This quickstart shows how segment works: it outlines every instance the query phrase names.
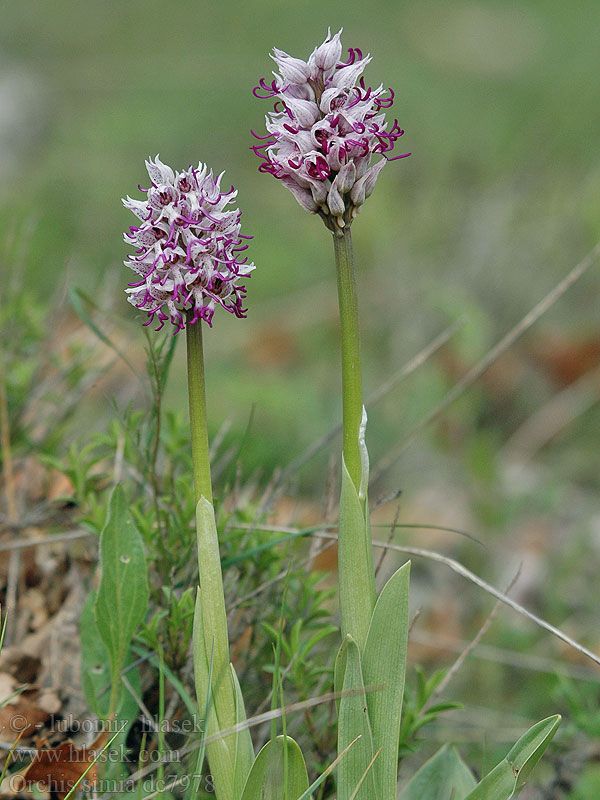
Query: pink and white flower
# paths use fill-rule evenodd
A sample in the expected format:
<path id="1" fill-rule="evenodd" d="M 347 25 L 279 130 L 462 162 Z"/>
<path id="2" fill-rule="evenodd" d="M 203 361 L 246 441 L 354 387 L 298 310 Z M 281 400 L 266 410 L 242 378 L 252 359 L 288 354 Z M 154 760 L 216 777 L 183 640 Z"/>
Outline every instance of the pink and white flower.
<path id="1" fill-rule="evenodd" d="M 358 209 L 373 190 L 377 177 L 387 161 L 403 158 L 411 154 L 389 155 L 403 132 L 396 119 L 390 124 L 386 121 L 385 112 L 393 103 L 394 93 L 391 89 L 385 90 L 382 85 L 375 89 L 366 86 L 362 74 L 372 57 L 364 57 L 358 48 L 350 48 L 347 60 L 341 61 L 342 47 L 339 32 L 332 37 L 329 30 L 326 40 L 314 50 L 306 62 L 274 48 L 272 56 L 279 70 L 269 84 L 263 77 L 253 94 L 260 99 L 275 99 L 274 109 L 266 117 L 267 136 L 252 134 L 261 142 L 251 148 L 262 160 L 259 170 L 280 179 L 307 211 L 320 214 L 332 231 L 350 223 Z M 373 156 L 382 157 L 373 163 Z"/>
<path id="2" fill-rule="evenodd" d="M 156 157 L 145 162 L 152 185 L 147 189 L 138 188 L 147 195 L 144 200 L 124 199 L 122 203 L 140 219 L 139 225 L 130 227 L 123 239 L 136 250 L 123 263 L 140 276 L 125 289 L 130 303 L 148 314 L 147 326 L 157 320 L 159 331 L 168 320 L 176 327 L 176 333 L 188 325 L 203 320 L 211 325 L 215 308 L 219 306 L 239 317 L 247 316 L 243 306 L 246 290 L 240 279 L 247 278 L 255 267 L 243 254 L 251 237 L 240 234 L 241 210 L 228 208 L 238 195 L 233 186 L 226 192 L 220 189 L 222 174 L 215 178 L 202 163 L 181 172 L 175 172 Z"/>

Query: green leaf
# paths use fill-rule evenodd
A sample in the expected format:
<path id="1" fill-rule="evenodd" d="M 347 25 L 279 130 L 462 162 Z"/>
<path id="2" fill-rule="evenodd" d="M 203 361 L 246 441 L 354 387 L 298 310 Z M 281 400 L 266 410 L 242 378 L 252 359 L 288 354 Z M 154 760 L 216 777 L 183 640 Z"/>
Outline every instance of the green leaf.
<path id="1" fill-rule="evenodd" d="M 310 800 L 312 793 L 316 791 L 332 772 L 346 756 L 351 749 L 361 738 L 356 737 L 342 752 L 338 754 L 335 760 L 329 764 L 308 788 L 303 793 L 298 800 Z"/>
<path id="2" fill-rule="evenodd" d="M 342 752 L 359 734 L 360 738 L 339 765 L 338 771 L 337 800 L 350 800 L 374 755 L 373 743 L 359 649 L 352 637 L 348 634 L 342 643 L 338 657 L 338 672 L 344 666 L 344 673 L 342 691 L 349 694 L 342 696 L 340 700 L 338 726 L 338 752 Z M 363 783 L 355 800 L 374 800 L 382 796 L 376 789 L 372 768 Z"/>
<path id="3" fill-rule="evenodd" d="M 513 747 L 504 760 L 499 763 L 467 796 L 464 800 L 509 800 L 517 795 L 525 785 L 530 774 L 554 736 L 561 722 L 561 715 L 555 715 L 537 723 L 524 734 Z"/>
<path id="4" fill-rule="evenodd" d="M 399 800 L 464 800 L 465 796 L 477 785 L 475 779 L 454 748 L 445 745 L 420 768 L 400 794 Z"/>
<path id="5" fill-rule="evenodd" d="M 366 687 L 384 687 L 367 693 L 367 701 L 372 732 L 374 749 L 383 748 L 373 767 L 375 782 L 384 798 L 395 796 L 397 781 L 398 749 L 405 676 L 409 618 L 409 592 L 410 562 L 406 562 L 388 581 L 379 595 L 371 621 L 362 658 L 363 676 Z"/>
<path id="6" fill-rule="evenodd" d="M 235 733 L 236 739 L 235 759 L 234 772 L 234 789 L 235 797 L 241 797 L 243 789 L 253 764 L 255 756 L 250 733 L 249 728 L 245 728 Z M 231 678 L 235 694 L 236 724 L 241 724 L 247 720 L 243 697 L 239 683 L 233 664 L 230 663 Z"/>
<path id="7" fill-rule="evenodd" d="M 120 672 L 126 662 L 133 635 L 147 608 L 148 599 L 147 569 L 142 540 L 131 519 L 123 490 L 117 485 L 111 496 L 107 518 L 100 540 L 100 553 L 101 575 L 95 606 L 97 629 L 107 649 L 110 666 L 112 689 L 109 713 L 115 712 L 120 686 Z"/>
<path id="8" fill-rule="evenodd" d="M 207 736 L 211 736 L 228 726 L 220 724 L 214 701 L 214 683 L 213 676 L 214 654 L 214 646 L 207 652 L 205 644 L 202 603 L 204 598 L 201 591 L 198 587 L 196 598 L 196 609 L 194 618 L 193 641 L 193 658 L 196 693 L 198 706 L 202 713 L 206 706 L 210 706 L 205 721 L 205 729 Z M 231 737 L 217 739 L 209 743 L 206 747 L 209 763 L 216 789 L 217 797 L 233 798 L 234 768 L 234 756 L 230 749 Z"/>
<path id="9" fill-rule="evenodd" d="M 228 630 L 222 579 L 218 537 L 213 506 L 205 497 L 201 497 L 196 506 L 196 519 L 201 603 L 196 606 L 194 623 L 199 635 L 203 635 L 205 651 L 207 655 L 213 652 L 213 679 L 212 684 L 213 700 L 220 729 L 228 728 L 235 725 L 235 701 L 230 679 Z M 202 697 L 206 696 L 203 689 Z"/>
<path id="10" fill-rule="evenodd" d="M 339 514 L 338 555 L 339 563 L 339 597 L 343 636 L 350 633 L 361 651 L 364 646 L 371 617 L 375 604 L 375 589 L 371 539 L 366 499 L 361 500 L 342 458 L 342 484 Z"/>
<path id="11" fill-rule="evenodd" d="M 290 737 L 279 736 L 275 739 L 267 742 L 257 755 L 245 785 L 241 800 L 298 800 L 308 789 L 308 778 L 304 758 L 298 744 Z M 284 768 L 284 760 L 287 756 L 287 772 Z M 284 784 L 284 776 L 287 774 L 287 779 Z"/>
<path id="12" fill-rule="evenodd" d="M 111 677 L 106 647 L 99 635 L 94 610 L 96 595 L 95 591 L 89 594 L 83 606 L 80 619 L 81 671 L 83 694 L 89 709 L 93 711 L 100 719 L 104 719 L 108 714 L 109 694 L 105 693 L 102 697 L 100 695 L 110 683 Z"/>
<path id="13" fill-rule="evenodd" d="M 336 695 L 340 695 L 343 689 L 347 660 L 347 647 L 343 641 L 337 653 L 334 665 L 334 691 Z M 337 713 L 339 718 L 340 698 L 336 698 Z"/>
<path id="14" fill-rule="evenodd" d="M 107 651 L 103 642 L 99 635 L 94 614 L 95 592 L 90 592 L 84 604 L 80 619 L 81 665 L 82 687 L 88 707 L 102 720 L 107 720 L 109 713 L 110 694 L 106 690 L 111 681 Z M 125 752 L 127 748 L 126 743 L 128 734 L 139 713 L 138 703 L 122 681 L 115 709 L 117 716 L 117 724 L 120 729 L 114 743 L 114 751 Z M 126 761 L 110 759 L 103 766 L 102 778 L 123 782 L 128 774 Z M 128 669 L 126 678 L 138 698 L 142 696 L 141 680 L 138 669 Z"/>

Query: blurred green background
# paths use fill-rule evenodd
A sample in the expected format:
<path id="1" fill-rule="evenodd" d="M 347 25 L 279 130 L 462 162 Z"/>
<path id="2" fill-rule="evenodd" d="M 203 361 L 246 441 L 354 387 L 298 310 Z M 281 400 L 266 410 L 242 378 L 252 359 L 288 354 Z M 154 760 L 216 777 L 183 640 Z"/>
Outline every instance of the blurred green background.
<path id="1" fill-rule="evenodd" d="M 107 309 L 132 322 L 127 340 L 134 349 L 142 340 L 121 290 L 130 276 L 120 265 L 126 251 L 120 235 L 132 221 L 119 200 L 145 181 L 144 158 L 157 153 L 176 168 L 201 159 L 236 183 L 246 231 L 256 236 L 250 253 L 258 268 L 249 284 L 248 321 L 218 317 L 207 341 L 213 425 L 231 414 L 242 431 L 254 403 L 256 408 L 247 456 L 248 467 L 283 464 L 339 417 L 335 290 L 330 236 L 319 220 L 303 212 L 278 182 L 257 172 L 249 128 L 261 129 L 268 102 L 254 99 L 251 87 L 273 67 L 268 54 L 273 45 L 305 58 L 331 27 L 344 27 L 343 43 L 373 53 L 367 81 L 395 87 L 395 112 L 406 132 L 402 145 L 414 155 L 387 166 L 354 229 L 364 336 L 366 389 L 373 389 L 451 321 L 466 313 L 469 322 L 455 342 L 462 366 L 474 361 L 581 257 L 600 235 L 600 119 L 598 58 L 600 5 L 592 0 L 569 4 L 558 1 L 480 2 L 293 3 L 124 2 L 4 2 L 0 38 L 0 218 L 4 232 L 16 232 L 24 248 L 28 281 L 40 298 L 74 284 L 91 293 Z M 370 442 L 375 459 L 437 400 L 455 376 L 427 370 L 372 415 Z M 576 287 L 544 321 L 572 335 L 574 329 L 599 334 L 596 297 L 599 281 L 597 269 Z M 529 407 L 519 396 L 515 419 L 503 422 L 514 427 Z M 181 385 L 170 400 L 183 407 Z M 408 480 L 401 468 L 392 481 Z"/>
<path id="2" fill-rule="evenodd" d="M 335 280 L 330 236 L 319 219 L 306 214 L 279 182 L 258 173 L 249 128 L 260 131 L 270 103 L 253 98 L 251 87 L 271 70 L 269 51 L 274 45 L 305 59 L 330 28 L 344 27 L 343 43 L 373 54 L 365 79 L 396 89 L 393 112 L 407 132 L 401 143 L 413 156 L 387 165 L 353 229 L 358 272 L 367 392 L 371 392 L 451 322 L 465 315 L 467 322 L 441 355 L 395 390 L 370 415 L 369 448 L 374 465 L 442 398 L 449 387 L 579 261 L 600 238 L 600 3 L 596 0 L 525 0 L 341 2 L 245 3 L 194 0 L 3 2 L 0 36 L 0 221 L 6 243 L 2 264 L 4 286 L 21 270 L 33 297 L 43 306 L 75 284 L 93 296 L 133 357 L 142 360 L 143 338 L 134 310 L 126 303 L 123 232 L 133 220 L 119 200 L 145 182 L 144 158 L 156 154 L 177 169 L 202 159 L 237 185 L 245 233 L 256 236 L 249 252 L 258 267 L 248 285 L 248 320 L 216 314 L 213 330 L 206 335 L 209 407 L 213 433 L 230 417 L 234 436 L 243 431 L 255 410 L 242 455 L 245 474 L 259 470 L 265 480 L 338 421 L 340 414 Z M 516 481 L 506 466 L 502 448 L 530 417 L 600 364 L 599 271 L 597 263 L 505 358 L 404 453 L 377 485 L 377 496 L 402 487 L 405 519 L 469 527 L 488 541 L 491 551 L 464 554 L 492 580 L 508 582 L 520 557 L 533 577 L 519 596 L 598 648 L 600 644 L 594 583 L 600 545 L 598 381 L 587 389 L 588 403 L 539 448 Z M 466 696 L 477 686 L 481 698 L 500 680 L 505 696 L 519 696 L 522 679 L 485 665 L 464 683 Z M 296 475 L 296 492 L 322 502 L 328 451 Z M 183 348 L 179 347 L 167 405 L 185 412 Z M 556 646 L 523 624 L 521 645 L 556 655 Z M 92 424 L 101 428 L 112 412 L 109 398 L 99 397 L 100 412 Z M 540 707 L 548 712 L 550 687 L 540 684 Z M 455 584 L 437 583 L 441 598 L 453 596 Z"/>

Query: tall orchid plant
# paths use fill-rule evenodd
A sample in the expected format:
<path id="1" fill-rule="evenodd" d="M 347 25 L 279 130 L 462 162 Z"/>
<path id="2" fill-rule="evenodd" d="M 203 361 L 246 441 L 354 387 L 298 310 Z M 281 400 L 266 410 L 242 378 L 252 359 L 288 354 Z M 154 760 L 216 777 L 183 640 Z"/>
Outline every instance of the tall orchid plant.
<path id="1" fill-rule="evenodd" d="M 337 800 L 395 800 L 397 793 L 398 749 L 407 648 L 409 562 L 398 570 L 377 595 L 373 565 L 368 503 L 369 463 L 365 437 L 367 419 L 363 402 L 358 307 L 350 226 L 387 162 L 406 157 L 410 153 L 392 154 L 403 131 L 396 120 L 385 119 L 395 97 L 391 89 L 367 87 L 362 75 L 371 58 L 354 47 L 343 60 L 340 33 L 328 36 L 305 61 L 274 48 L 273 58 L 278 69 L 271 81 L 261 79 L 254 96 L 275 101 L 266 118 L 266 135 L 256 133 L 252 148 L 261 161 L 259 171 L 271 174 L 287 187 L 305 210 L 322 218 L 333 237 L 340 318 L 343 427 L 342 474 L 339 520 L 339 592 L 342 642 L 336 659 L 334 680 L 338 704 Z M 190 422 L 196 511 L 199 581 L 195 610 L 193 655 L 198 707 L 207 711 L 208 759 L 218 800 L 307 800 L 325 776 L 309 786 L 304 758 L 296 742 L 287 735 L 272 738 L 255 757 L 247 725 L 242 693 L 230 659 L 226 612 L 212 494 L 206 415 L 202 323 L 212 326 L 214 310 L 221 307 L 238 317 L 244 317 L 245 280 L 254 268 L 245 255 L 249 237 L 240 234 L 240 211 L 230 207 L 237 196 L 233 187 L 223 192 L 220 179 L 201 164 L 176 173 L 157 158 L 146 161 L 150 182 L 142 201 L 127 197 L 123 202 L 140 220 L 124 235 L 133 252 L 124 263 L 137 274 L 126 290 L 130 303 L 147 314 L 146 325 L 172 323 L 176 333 L 186 330 Z M 418 773 L 400 796 L 405 800 L 435 800 L 438 785 L 455 800 L 507 800 L 518 791 L 555 732 L 559 718 L 551 718 L 535 725 L 515 746 L 504 761 L 478 784 L 457 756 L 442 751 Z"/>
<path id="2" fill-rule="evenodd" d="M 268 173 L 283 183 L 307 212 L 319 215 L 333 235 L 340 321 L 343 425 L 342 480 L 339 514 L 338 565 L 342 643 L 335 663 L 335 688 L 341 695 L 338 708 L 338 752 L 347 753 L 338 766 L 337 800 L 393 800 L 397 793 L 398 748 L 407 650 L 409 562 L 399 569 L 376 595 L 368 505 L 369 461 L 365 438 L 367 417 L 363 402 L 358 307 L 350 226 L 387 162 L 405 158 L 411 153 L 391 154 L 404 132 L 395 118 L 391 123 L 385 117 L 394 100 L 394 90 L 367 86 L 362 74 L 372 58 L 357 48 L 350 48 L 347 59 L 342 59 L 341 31 L 332 36 L 330 30 L 326 39 L 305 61 L 274 48 L 272 57 L 279 70 L 269 82 L 264 77 L 254 89 L 256 98 L 274 101 L 273 110 L 266 115 L 266 135 L 251 132 L 257 141 L 252 148 L 261 161 L 258 171 Z M 469 779 L 453 786 L 452 776 L 443 782 L 448 797 L 512 798 L 517 782 L 508 780 L 509 794 L 487 794 L 488 786 L 478 789 L 469 773 Z M 431 800 L 438 795 L 425 774 L 409 790 L 405 800 Z M 542 724 L 544 747 L 558 725 L 556 717 Z M 457 783 L 464 777 L 459 767 Z"/>
<path id="3" fill-rule="evenodd" d="M 264 78 L 254 90 L 255 96 L 276 101 L 266 120 L 268 135 L 252 148 L 262 160 L 259 170 L 280 179 L 307 211 L 320 215 L 333 236 L 341 330 L 343 432 L 342 483 L 339 517 L 338 564 L 342 644 L 336 661 L 335 688 L 347 694 L 339 702 L 338 748 L 341 753 L 360 732 L 361 738 L 341 763 L 338 772 L 338 799 L 395 797 L 401 710 L 404 684 L 408 627 L 408 585 L 410 564 L 406 564 L 389 581 L 377 601 L 367 500 L 369 461 L 365 438 L 367 417 L 363 401 L 358 306 L 350 226 L 388 160 L 410 155 L 390 155 L 403 132 L 395 118 L 391 126 L 386 119 L 386 110 L 393 104 L 394 91 L 366 86 L 362 73 L 371 59 L 352 47 L 346 60 L 342 60 L 341 31 L 316 48 L 306 62 L 275 49 L 272 56 L 280 72 L 268 84 Z M 379 691 L 365 692 L 370 686 L 381 686 Z"/>

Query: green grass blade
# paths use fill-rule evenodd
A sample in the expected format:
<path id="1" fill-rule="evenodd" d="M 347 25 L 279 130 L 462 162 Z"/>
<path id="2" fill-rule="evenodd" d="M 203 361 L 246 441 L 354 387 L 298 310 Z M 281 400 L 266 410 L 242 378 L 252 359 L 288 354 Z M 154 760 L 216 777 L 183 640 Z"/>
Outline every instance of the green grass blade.
<path id="1" fill-rule="evenodd" d="M 382 690 L 368 692 L 367 699 L 374 749 L 382 748 L 381 755 L 374 764 L 373 771 L 375 782 L 384 798 L 395 797 L 397 778 L 398 750 L 402 705 L 405 677 L 409 619 L 409 592 L 410 562 L 406 562 L 388 581 L 381 592 L 375 607 L 362 656 L 362 667 L 365 686 L 384 686 Z"/>
<path id="2" fill-rule="evenodd" d="M 518 741 L 503 760 L 466 796 L 465 800 L 510 800 L 517 795 L 525 785 L 529 776 L 555 734 L 561 722 L 561 715 L 555 715 L 539 722 L 527 731 Z"/>
<path id="3" fill-rule="evenodd" d="M 4 640 L 7 624 L 8 617 L 6 613 L 2 624 L 2 628 L 0 632 L 0 652 L 1 652 Z M 0 612 L 1 610 L 1 604 L 0 606 Z"/>
<path id="4" fill-rule="evenodd" d="M 166 676 L 173 687 L 177 691 L 193 720 L 197 714 L 197 705 L 185 686 L 167 665 L 163 663 L 162 668 Z M 133 652 L 152 663 L 158 670 L 159 666 L 159 661 L 155 654 L 150 653 L 149 651 L 135 644 L 132 647 Z"/>
<path id="5" fill-rule="evenodd" d="M 398 800 L 463 800 L 476 785 L 475 779 L 454 748 L 445 745 L 418 770 L 400 794 Z"/>
<path id="6" fill-rule="evenodd" d="M 125 724 L 115 733 L 96 755 L 94 759 L 89 764 L 87 768 L 81 774 L 65 796 L 63 800 L 69 800 L 76 790 L 87 774 L 95 765 L 115 740 L 122 733 L 125 728 Z"/>

